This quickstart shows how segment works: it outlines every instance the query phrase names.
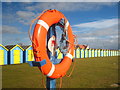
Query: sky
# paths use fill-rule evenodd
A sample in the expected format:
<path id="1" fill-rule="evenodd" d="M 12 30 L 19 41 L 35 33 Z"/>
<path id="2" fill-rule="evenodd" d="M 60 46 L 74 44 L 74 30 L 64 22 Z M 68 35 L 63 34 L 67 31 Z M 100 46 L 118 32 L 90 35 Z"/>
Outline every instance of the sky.
<path id="1" fill-rule="evenodd" d="M 28 0 L 31 2 L 12 2 L 9 0 L 10 2 L 1 2 L 0 4 L 2 11 L 0 15 L 2 20 L 0 27 L 2 30 L 0 37 L 2 37 L 2 44 L 5 45 L 17 44 L 22 43 L 25 45 L 29 45 L 32 43 L 31 42 L 28 36 L 28 31 L 31 20 L 38 16 L 43 10 L 48 9 L 56 9 L 60 11 L 65 15 L 69 22 L 72 28 L 73 33 L 77 36 L 78 42 L 80 44 L 90 45 L 88 46 L 92 48 L 109 49 L 118 49 L 118 44 L 119 46 L 118 39 L 118 3 L 116 2 L 35 2 Z"/>

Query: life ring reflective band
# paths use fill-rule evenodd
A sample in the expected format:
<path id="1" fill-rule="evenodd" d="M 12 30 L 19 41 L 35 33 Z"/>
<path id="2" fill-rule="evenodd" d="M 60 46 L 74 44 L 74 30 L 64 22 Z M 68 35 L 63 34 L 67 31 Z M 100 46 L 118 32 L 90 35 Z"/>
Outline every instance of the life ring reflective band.
<path id="1" fill-rule="evenodd" d="M 74 57 L 69 53 L 68 53 L 65 55 L 71 59 Z"/>
<path id="2" fill-rule="evenodd" d="M 36 61 L 41 61 L 45 59 L 46 60 L 46 64 L 40 67 L 38 67 L 44 75 L 46 75 L 51 78 L 59 78 L 64 76 L 70 67 L 71 63 L 72 63 L 72 59 L 74 51 L 74 44 L 73 46 L 74 40 L 71 27 L 68 21 L 62 13 L 56 10 L 49 10 L 47 11 L 41 15 L 36 25 L 35 24 L 33 35 L 32 40 L 34 43 L 32 44 L 34 55 Z M 64 57 L 61 63 L 55 65 L 50 62 L 50 60 L 47 54 L 46 43 L 46 39 L 47 33 L 51 25 L 52 26 L 54 24 L 58 23 L 61 19 L 65 18 L 63 19 L 65 19 L 65 25 L 64 29 L 67 31 L 68 37 L 69 42 L 73 44 L 69 44 L 69 48 L 70 47 L 67 54 Z"/>
<path id="3" fill-rule="evenodd" d="M 49 28 L 48 24 L 42 20 L 38 20 L 37 24 L 41 25 L 45 28 L 46 28 L 47 31 Z"/>
<path id="4" fill-rule="evenodd" d="M 54 72 L 55 70 L 55 65 L 53 63 L 50 71 L 50 72 L 46 75 L 50 77 L 50 75 L 51 77 Z"/>

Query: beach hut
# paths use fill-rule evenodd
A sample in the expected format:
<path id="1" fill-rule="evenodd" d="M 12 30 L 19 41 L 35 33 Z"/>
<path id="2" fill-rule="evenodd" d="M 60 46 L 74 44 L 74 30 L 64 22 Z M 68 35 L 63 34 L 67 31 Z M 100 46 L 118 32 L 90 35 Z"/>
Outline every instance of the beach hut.
<path id="1" fill-rule="evenodd" d="M 113 52 L 115 57 L 115 50 Z"/>
<path id="2" fill-rule="evenodd" d="M 116 51 L 115 49 L 115 57 L 116 55 L 117 49 Z"/>
<path id="3" fill-rule="evenodd" d="M 106 55 L 106 49 L 103 50 L 104 58 Z"/>
<path id="4" fill-rule="evenodd" d="M 88 49 L 85 49 L 85 58 L 88 58 L 89 53 Z"/>
<path id="5" fill-rule="evenodd" d="M 116 52 L 116 56 L 118 56 L 118 49 Z"/>
<path id="6" fill-rule="evenodd" d="M 117 49 L 116 51 L 116 57 L 117 55 Z"/>
<path id="7" fill-rule="evenodd" d="M 118 56 L 118 49 L 116 52 L 116 56 Z"/>
<path id="8" fill-rule="evenodd" d="M 110 54 L 112 57 L 112 50 L 110 50 Z"/>
<path id="9" fill-rule="evenodd" d="M 114 56 L 114 52 L 115 51 L 111 50 L 112 56 Z"/>
<path id="10" fill-rule="evenodd" d="M 76 58 L 80 58 L 80 48 L 78 47 L 75 49 L 76 53 Z"/>
<path id="11" fill-rule="evenodd" d="M 34 58 L 33 52 L 32 45 L 26 45 L 24 46 L 20 46 L 24 49 L 23 54 L 23 62 L 26 63 L 28 61 L 35 61 Z"/>
<path id="12" fill-rule="evenodd" d="M 117 56 L 117 49 L 115 52 L 115 56 Z"/>
<path id="13" fill-rule="evenodd" d="M 103 57 L 104 55 L 104 50 L 102 48 L 100 51 L 100 56 Z"/>
<path id="14" fill-rule="evenodd" d="M 113 50 L 113 56 L 115 56 L 115 50 Z"/>
<path id="15" fill-rule="evenodd" d="M 108 53 L 107 52 L 108 50 L 106 48 L 106 57 Z"/>
<path id="16" fill-rule="evenodd" d="M 17 45 L 6 45 L 8 46 L 4 46 L 9 50 L 8 52 L 8 56 L 9 58 L 8 57 L 9 64 L 18 64 L 23 63 L 23 52 L 24 50 L 21 46 Z"/>
<path id="17" fill-rule="evenodd" d="M 119 50 L 116 50 L 116 57 L 117 55 L 117 51 Z"/>
<path id="18" fill-rule="evenodd" d="M 117 50 L 117 57 L 119 54 L 119 50 Z"/>
<path id="19" fill-rule="evenodd" d="M 113 52 L 113 53 L 115 57 L 115 49 Z"/>
<path id="20" fill-rule="evenodd" d="M 95 57 L 95 49 L 91 49 L 92 53 L 92 57 Z"/>
<path id="21" fill-rule="evenodd" d="M 60 52 L 59 48 L 55 51 L 57 51 L 57 59 L 62 59 L 63 58 L 63 54 Z"/>
<path id="22" fill-rule="evenodd" d="M 100 54 L 100 50 L 102 49 L 98 49 L 98 53 L 97 51 L 98 55 L 98 57 L 102 56 Z"/>
<path id="23" fill-rule="evenodd" d="M 105 55 L 107 56 L 107 48 L 105 51 Z"/>
<path id="24" fill-rule="evenodd" d="M 8 63 L 8 49 L 1 44 L 0 45 L 0 65 L 7 65 Z"/>
<path id="25" fill-rule="evenodd" d="M 113 56 L 113 50 L 111 50 L 111 56 Z"/>
<path id="26" fill-rule="evenodd" d="M 94 54 L 95 52 L 95 56 L 93 57 L 97 57 L 98 52 L 97 51 L 99 50 L 95 49 Z"/>
<path id="27" fill-rule="evenodd" d="M 90 49 L 88 49 L 88 53 L 89 53 L 88 57 L 92 57 L 92 50 Z"/>
<path id="28" fill-rule="evenodd" d="M 80 49 L 80 58 L 84 58 L 85 56 L 84 57 L 85 52 L 84 54 L 85 50 L 84 49 Z"/>
<path id="29" fill-rule="evenodd" d="M 108 56 L 111 56 L 110 50 L 108 50 Z"/>

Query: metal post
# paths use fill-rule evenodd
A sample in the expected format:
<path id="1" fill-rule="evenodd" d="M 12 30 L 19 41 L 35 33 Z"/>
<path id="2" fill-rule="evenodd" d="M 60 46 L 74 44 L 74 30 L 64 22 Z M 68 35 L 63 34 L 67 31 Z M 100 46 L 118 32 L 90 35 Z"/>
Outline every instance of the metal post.
<path id="1" fill-rule="evenodd" d="M 51 79 L 53 78 L 46 77 L 46 86 L 48 90 L 55 90 L 56 88 L 56 79 Z M 50 26 L 52 27 L 48 30 L 47 41 L 48 42 L 50 38 L 54 35 L 56 37 L 55 29 L 55 25 L 52 25 L 54 26 Z M 55 60 L 51 60 L 55 58 L 55 56 L 52 56 L 52 54 L 48 49 L 47 53 L 48 51 L 48 55 L 50 59 L 53 64 L 55 63 Z"/>

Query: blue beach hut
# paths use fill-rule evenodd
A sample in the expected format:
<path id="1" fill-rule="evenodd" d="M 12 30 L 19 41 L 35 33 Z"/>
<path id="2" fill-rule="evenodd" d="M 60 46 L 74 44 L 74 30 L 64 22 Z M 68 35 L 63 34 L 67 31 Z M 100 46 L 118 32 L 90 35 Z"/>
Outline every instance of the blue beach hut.
<path id="1" fill-rule="evenodd" d="M 8 63 L 8 49 L 1 44 L 0 45 L 0 65 L 7 65 Z"/>
<path id="2" fill-rule="evenodd" d="M 111 56 L 111 52 L 110 54 L 111 50 L 108 51 L 109 55 L 110 56 Z"/>
<path id="3" fill-rule="evenodd" d="M 112 50 L 110 50 L 110 56 L 112 56 Z"/>
<path id="4" fill-rule="evenodd" d="M 95 56 L 93 57 L 97 57 L 98 55 L 98 50 L 96 48 L 94 54 L 95 52 Z"/>
<path id="5" fill-rule="evenodd" d="M 20 46 L 24 49 L 23 54 L 23 62 L 26 63 L 28 61 L 34 61 L 34 57 L 33 52 L 32 45 L 28 45 L 26 46 Z"/>
<path id="6" fill-rule="evenodd" d="M 100 56 L 103 57 L 104 56 L 104 52 L 102 48 L 100 51 Z"/>
<path id="7" fill-rule="evenodd" d="M 21 46 L 17 45 L 7 45 L 6 47 L 9 51 L 8 50 L 8 55 L 9 59 L 8 57 L 9 64 L 18 64 L 23 63 L 23 52 L 24 50 Z"/>

